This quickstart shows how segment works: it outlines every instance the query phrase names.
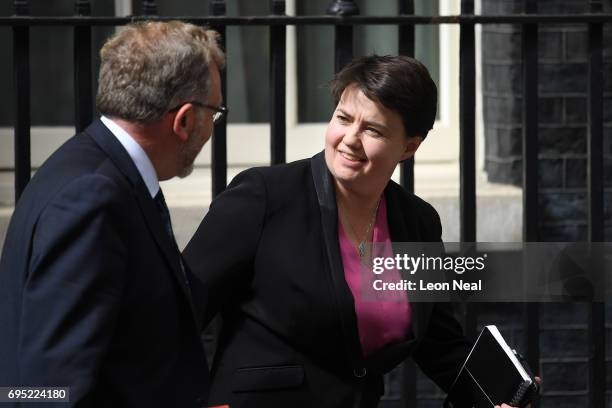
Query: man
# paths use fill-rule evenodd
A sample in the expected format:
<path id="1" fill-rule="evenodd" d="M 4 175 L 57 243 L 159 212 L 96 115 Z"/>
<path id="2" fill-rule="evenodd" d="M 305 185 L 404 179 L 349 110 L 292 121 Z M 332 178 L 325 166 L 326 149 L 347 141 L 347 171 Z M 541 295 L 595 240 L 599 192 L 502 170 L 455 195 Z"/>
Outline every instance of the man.
<path id="1" fill-rule="evenodd" d="M 102 48 L 97 105 L 102 117 L 57 150 L 36 173 L 17 204 L 8 230 L 0 264 L 0 386 L 69 387 L 70 406 L 184 407 L 205 405 L 208 375 L 193 298 L 199 290 L 182 261 L 172 231 L 169 215 L 158 181 L 189 175 L 195 158 L 212 133 L 213 123 L 223 115 L 219 70 L 225 62 L 214 32 L 176 21 L 132 24 L 118 31 Z"/>

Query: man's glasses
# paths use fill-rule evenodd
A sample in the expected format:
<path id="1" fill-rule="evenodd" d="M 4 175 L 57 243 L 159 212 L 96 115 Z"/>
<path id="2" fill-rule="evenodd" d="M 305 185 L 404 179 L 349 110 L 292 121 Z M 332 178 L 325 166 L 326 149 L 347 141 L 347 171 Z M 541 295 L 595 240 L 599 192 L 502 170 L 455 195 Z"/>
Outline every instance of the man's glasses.
<path id="1" fill-rule="evenodd" d="M 223 106 L 214 106 L 206 104 L 196 101 L 186 101 L 167 111 L 169 112 L 173 112 L 177 111 L 184 105 L 188 103 L 214 111 L 213 118 L 213 123 L 218 123 L 229 111 L 227 107 Z"/>

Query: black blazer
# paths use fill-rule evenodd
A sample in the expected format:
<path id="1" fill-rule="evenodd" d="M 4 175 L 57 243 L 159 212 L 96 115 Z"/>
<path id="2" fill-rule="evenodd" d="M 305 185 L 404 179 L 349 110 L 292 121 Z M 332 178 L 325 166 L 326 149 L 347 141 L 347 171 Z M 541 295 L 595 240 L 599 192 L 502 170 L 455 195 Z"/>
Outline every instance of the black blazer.
<path id="1" fill-rule="evenodd" d="M 36 173 L 18 202 L 8 230 L 0 264 L 0 386 L 69 386 L 70 406 L 113 407 L 177 407 L 202 406 L 208 383 L 208 372 L 190 295 L 181 269 L 178 251 L 164 229 L 159 212 L 132 160 L 119 142 L 100 121 L 95 121 L 88 129 L 72 138 L 55 152 Z"/>
<path id="2" fill-rule="evenodd" d="M 421 368 L 443 388 L 448 389 L 469 349 L 447 304 L 413 304 L 413 337 L 401 343 L 390 345 L 366 358 L 362 354 L 357 328 L 353 297 L 345 280 L 337 234 L 337 213 L 333 181 L 321 152 L 311 159 L 267 168 L 250 169 L 237 176 L 226 190 L 214 200 L 207 215 L 183 254 L 195 274 L 208 289 L 208 303 L 205 312 L 205 323 L 220 311 L 223 322 L 211 374 L 211 405 L 229 403 L 232 408 L 251 407 L 375 407 L 383 391 L 383 375 L 411 355 Z M 395 241 L 441 241 L 441 228 L 438 215 L 429 204 L 409 193 L 392 181 L 385 190 L 391 238 Z"/>

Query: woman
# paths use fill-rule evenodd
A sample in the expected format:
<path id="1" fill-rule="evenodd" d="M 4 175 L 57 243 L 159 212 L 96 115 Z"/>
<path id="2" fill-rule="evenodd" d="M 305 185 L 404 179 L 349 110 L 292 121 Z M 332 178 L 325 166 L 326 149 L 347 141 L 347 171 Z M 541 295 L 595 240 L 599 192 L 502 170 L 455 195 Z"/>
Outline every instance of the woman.
<path id="1" fill-rule="evenodd" d="M 230 407 L 376 407 L 383 391 L 383 375 L 410 356 L 438 385 L 448 390 L 469 350 L 448 304 L 367 301 L 359 293 L 359 264 L 370 256 L 370 242 L 441 241 L 441 221 L 432 206 L 389 180 L 399 162 L 411 158 L 433 125 L 436 116 L 437 90 L 425 67 L 414 59 L 398 56 L 368 56 L 355 61 L 338 73 L 331 86 L 337 105 L 326 132 L 324 151 L 309 159 L 272 167 L 250 169 L 237 176 L 223 194 L 219 195 L 185 251 L 186 262 L 207 288 L 205 323 L 219 312 L 223 321 L 212 369 L 210 405 L 229 403 Z"/>

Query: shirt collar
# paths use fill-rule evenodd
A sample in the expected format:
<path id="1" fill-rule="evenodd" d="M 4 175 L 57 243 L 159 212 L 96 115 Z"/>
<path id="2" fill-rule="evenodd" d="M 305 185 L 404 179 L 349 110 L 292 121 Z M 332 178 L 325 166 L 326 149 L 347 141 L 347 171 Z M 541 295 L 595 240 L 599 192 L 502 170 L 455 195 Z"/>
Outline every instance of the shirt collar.
<path id="1" fill-rule="evenodd" d="M 110 131 L 123 146 L 132 160 L 140 174 L 151 196 L 154 197 L 159 192 L 160 187 L 156 172 L 152 163 L 146 153 L 138 143 L 122 128 L 112 120 L 104 116 L 101 116 L 101 121 Z"/>

